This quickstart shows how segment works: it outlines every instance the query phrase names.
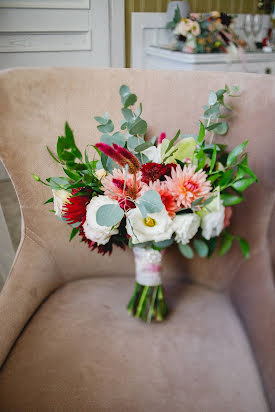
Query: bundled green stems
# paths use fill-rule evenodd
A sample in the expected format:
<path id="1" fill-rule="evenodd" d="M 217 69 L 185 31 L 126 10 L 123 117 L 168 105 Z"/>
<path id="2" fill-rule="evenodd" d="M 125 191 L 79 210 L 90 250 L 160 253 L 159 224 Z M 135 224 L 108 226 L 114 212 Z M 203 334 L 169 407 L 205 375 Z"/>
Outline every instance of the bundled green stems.
<path id="1" fill-rule="evenodd" d="M 163 289 L 163 285 L 153 286 L 147 286 L 141 285 L 136 282 L 134 292 L 128 305 L 127 308 L 129 314 L 144 321 L 149 323 L 153 320 L 158 321 L 162 321 L 168 313 L 167 306 L 164 298 Z"/>
<path id="2" fill-rule="evenodd" d="M 136 282 L 134 292 L 127 307 L 129 314 L 137 318 L 149 323 L 153 320 L 157 321 L 161 321 L 164 319 L 168 312 L 164 296 L 161 278 L 161 265 L 163 252 L 161 252 L 150 247 L 135 246 L 133 250 L 135 258 L 136 272 Z"/>

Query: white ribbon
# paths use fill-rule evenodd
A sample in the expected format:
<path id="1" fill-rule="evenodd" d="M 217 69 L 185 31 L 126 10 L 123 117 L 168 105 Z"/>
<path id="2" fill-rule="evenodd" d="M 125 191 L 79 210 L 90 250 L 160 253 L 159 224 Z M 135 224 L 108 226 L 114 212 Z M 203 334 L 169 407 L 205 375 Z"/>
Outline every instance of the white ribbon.
<path id="1" fill-rule="evenodd" d="M 136 274 L 136 281 L 140 284 L 146 286 L 157 286 L 162 284 L 161 276 L 161 272 L 162 252 L 158 251 L 151 248 L 144 248 L 136 246 L 133 250 L 135 258 Z"/>

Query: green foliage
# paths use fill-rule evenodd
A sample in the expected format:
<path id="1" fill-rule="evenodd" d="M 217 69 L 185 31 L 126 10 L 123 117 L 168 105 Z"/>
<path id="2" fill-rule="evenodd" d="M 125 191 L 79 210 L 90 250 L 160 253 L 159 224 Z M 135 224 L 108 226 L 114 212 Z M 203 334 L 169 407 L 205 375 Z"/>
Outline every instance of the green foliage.
<path id="1" fill-rule="evenodd" d="M 125 138 L 123 134 L 119 132 L 117 132 L 112 135 L 108 134 L 103 134 L 101 137 L 100 141 L 109 145 L 110 146 L 114 145 L 112 144 L 114 143 L 118 145 L 123 147 L 125 144 Z"/>
<path id="2" fill-rule="evenodd" d="M 212 172 L 215 166 L 216 160 L 217 147 L 216 144 L 215 144 L 211 159 L 211 161 L 209 173 L 213 173 Z"/>
<path id="3" fill-rule="evenodd" d="M 96 221 L 98 225 L 103 226 L 111 227 L 117 225 L 122 219 L 124 215 L 124 211 L 121 209 L 119 205 L 115 204 L 109 204 L 101 206 L 97 211 L 96 216 Z"/>
<path id="4" fill-rule="evenodd" d="M 244 257 L 247 259 L 250 257 L 250 248 L 248 242 L 244 239 L 239 237 L 236 239 L 238 239 L 240 247 Z"/>
<path id="5" fill-rule="evenodd" d="M 73 228 L 71 232 L 69 241 L 70 241 L 75 237 L 78 232 L 79 232 L 80 228 Z"/>
<path id="6" fill-rule="evenodd" d="M 223 232 L 223 234 L 220 248 L 219 252 L 219 256 L 221 256 L 227 253 L 230 249 L 232 245 L 233 240 L 233 236 L 227 232 Z"/>
<path id="7" fill-rule="evenodd" d="M 166 240 L 157 242 L 153 242 L 153 246 L 158 249 L 162 249 L 166 248 L 170 246 L 174 243 L 174 239 L 173 238 Z"/>
<path id="8" fill-rule="evenodd" d="M 161 198 L 158 192 L 154 190 L 150 190 L 146 192 L 145 192 L 142 197 L 140 197 L 138 203 L 137 201 L 137 205 L 143 217 L 146 218 L 148 214 L 160 212 L 163 208 L 164 206 L 161 200 Z"/>
<path id="9" fill-rule="evenodd" d="M 166 28 L 170 30 L 174 30 L 178 23 L 180 22 L 181 18 L 180 10 L 178 6 L 177 7 L 174 14 L 173 20 L 167 23 Z"/>
<path id="10" fill-rule="evenodd" d="M 129 87 L 125 85 L 122 85 L 120 88 L 120 94 L 122 103 L 124 107 L 125 108 L 126 108 L 135 104 L 137 100 L 137 96 L 136 95 L 131 93 Z"/>
<path id="11" fill-rule="evenodd" d="M 243 201 L 243 197 L 239 195 L 235 194 L 227 193 L 222 193 L 221 196 L 222 201 L 224 206 L 232 206 L 240 203 Z"/>
<path id="12" fill-rule="evenodd" d="M 134 122 L 131 126 L 129 130 L 129 133 L 133 135 L 143 135 L 145 134 L 147 129 L 147 122 L 139 117 L 137 118 L 136 118 Z"/>
<path id="13" fill-rule="evenodd" d="M 180 244 L 179 242 L 178 247 L 183 256 L 189 259 L 192 259 L 194 257 L 194 253 L 192 249 L 188 244 L 184 245 L 181 242 Z"/>
<path id="14" fill-rule="evenodd" d="M 147 141 L 135 147 L 135 151 L 137 152 L 141 152 L 147 149 L 148 148 L 153 146 L 154 145 L 150 142 L 152 141 Z"/>
<path id="15" fill-rule="evenodd" d="M 200 128 L 197 142 L 200 144 L 201 144 L 204 139 L 205 135 L 205 128 L 202 122 L 200 120 Z"/>
<path id="16" fill-rule="evenodd" d="M 233 149 L 229 154 L 227 160 L 227 166 L 230 166 L 237 161 L 238 156 L 242 153 L 248 142 L 248 140 L 246 140 L 246 141 L 242 143 Z"/>
<path id="17" fill-rule="evenodd" d="M 200 239 L 194 239 L 193 244 L 195 250 L 200 257 L 206 257 L 208 255 L 209 249 L 207 243 Z"/>

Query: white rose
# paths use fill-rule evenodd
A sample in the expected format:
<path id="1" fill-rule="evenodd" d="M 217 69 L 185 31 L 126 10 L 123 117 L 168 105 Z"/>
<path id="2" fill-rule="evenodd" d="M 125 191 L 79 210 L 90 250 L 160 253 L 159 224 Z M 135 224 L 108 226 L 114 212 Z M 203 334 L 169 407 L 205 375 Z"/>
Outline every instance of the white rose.
<path id="1" fill-rule="evenodd" d="M 180 243 L 180 242 L 185 245 L 186 244 L 194 237 L 197 232 L 200 225 L 200 218 L 197 214 L 193 213 L 192 214 L 190 213 L 191 214 L 186 214 L 176 215 L 173 221 L 173 226 L 175 233 L 175 238 L 176 242 Z"/>
<path id="2" fill-rule="evenodd" d="M 61 190 L 52 190 L 54 202 L 54 207 L 55 215 L 61 218 L 62 216 L 62 209 L 65 203 L 67 203 L 69 198 L 71 195 L 71 193 L 63 189 Z"/>
<path id="3" fill-rule="evenodd" d="M 95 171 L 95 174 L 98 179 L 99 180 L 100 180 L 106 176 L 107 174 L 106 170 L 102 168 L 103 169 L 99 169 Z"/>
<path id="4" fill-rule="evenodd" d="M 119 223 L 114 227 L 110 227 L 98 225 L 96 219 L 96 215 L 97 211 L 101 206 L 111 204 L 118 204 L 118 202 L 109 198 L 108 196 L 101 195 L 96 197 L 92 198 L 86 209 L 86 220 L 83 226 L 84 231 L 86 238 L 103 245 L 107 243 L 112 235 L 119 233 L 118 229 Z"/>
<path id="5" fill-rule="evenodd" d="M 225 207 L 223 206 L 222 202 L 219 197 L 215 197 L 211 203 L 203 208 L 200 214 L 202 217 L 201 223 L 202 233 L 203 237 L 208 240 L 213 237 L 219 236 L 224 226 Z"/>
<path id="6" fill-rule="evenodd" d="M 143 243 L 149 241 L 161 241 L 166 240 L 171 238 L 173 233 L 173 224 L 172 220 L 169 216 L 165 208 L 163 207 L 162 211 L 157 213 L 152 213 L 145 218 L 143 218 L 139 209 L 138 208 L 132 209 L 127 213 L 127 218 L 126 227 L 127 233 L 131 236 L 133 244 Z"/>
<path id="7" fill-rule="evenodd" d="M 160 163 L 162 162 L 160 148 L 161 150 L 161 145 L 157 146 L 159 147 L 153 146 L 152 146 L 146 149 L 141 153 L 144 154 L 145 154 L 149 160 L 155 163 Z"/>

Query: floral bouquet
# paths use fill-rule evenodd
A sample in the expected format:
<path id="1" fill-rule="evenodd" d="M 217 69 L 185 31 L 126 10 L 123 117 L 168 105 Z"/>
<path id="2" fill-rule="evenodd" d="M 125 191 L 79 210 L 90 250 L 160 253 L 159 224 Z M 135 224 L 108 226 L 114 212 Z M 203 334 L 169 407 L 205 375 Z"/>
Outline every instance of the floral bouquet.
<path id="1" fill-rule="evenodd" d="M 168 29 L 172 29 L 178 41 L 183 45 L 182 50 L 187 53 L 202 53 L 225 52 L 235 52 L 237 48 L 245 46 L 245 42 L 239 39 L 238 35 L 232 30 L 233 16 L 215 11 L 208 14 L 203 14 L 191 13 L 189 18 L 181 18 L 179 7 L 175 11 L 174 19 L 166 25 Z"/>
<path id="2" fill-rule="evenodd" d="M 248 165 L 245 150 L 248 141 L 243 142 L 227 154 L 225 145 L 212 142 L 214 134 L 225 135 L 229 127 L 226 119 L 230 114 L 231 107 L 224 101 L 226 95 L 235 96 L 238 90 L 235 86 L 230 90 L 228 86 L 215 92 L 211 91 L 201 120 L 198 124 L 198 133 L 194 135 L 184 135 L 179 132 L 169 141 L 165 133 L 146 141 L 147 122 L 142 118 L 142 103 L 135 112 L 133 109 L 138 97 L 124 84 L 120 89 L 123 119 L 120 124 L 120 130 L 114 133 L 114 125 L 108 113 L 94 118 L 98 123 L 97 129 L 102 133 L 100 141 L 94 146 L 88 145 L 83 156 L 75 143 L 73 132 L 66 122 L 65 127 L 65 136 L 58 137 L 55 155 L 47 146 L 48 153 L 59 163 L 66 175 L 65 177 L 51 177 L 43 181 L 37 176 L 33 174 L 34 179 L 50 187 L 54 196 L 44 203 L 53 202 L 53 213 L 72 228 L 70 241 L 77 235 L 90 249 L 102 254 L 111 253 L 114 244 L 124 249 L 127 245 L 134 250 L 136 269 L 136 282 L 133 295 L 128 305 L 128 313 L 147 322 L 153 320 L 162 321 L 167 312 L 161 276 L 161 265 L 164 250 L 175 242 L 183 256 L 189 259 L 193 258 L 195 252 L 202 258 L 210 258 L 219 243 L 219 255 L 225 254 L 231 247 L 233 240 L 237 240 L 245 257 L 249 258 L 249 246 L 246 240 L 230 233 L 228 229 L 233 206 L 243 201 L 243 191 L 258 179 Z M 89 159 L 88 152 L 91 148 L 95 150 L 93 160 Z"/>

